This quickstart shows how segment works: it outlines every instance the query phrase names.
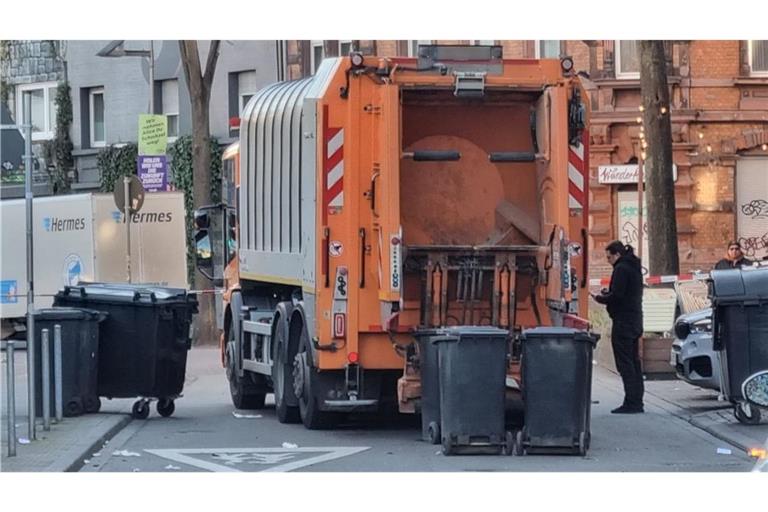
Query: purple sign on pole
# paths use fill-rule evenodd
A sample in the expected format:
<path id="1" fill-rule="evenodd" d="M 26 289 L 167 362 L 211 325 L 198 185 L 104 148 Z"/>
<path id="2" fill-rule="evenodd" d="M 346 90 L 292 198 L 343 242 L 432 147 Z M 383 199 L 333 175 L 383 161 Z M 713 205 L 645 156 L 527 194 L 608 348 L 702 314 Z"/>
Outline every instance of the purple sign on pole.
<path id="1" fill-rule="evenodd" d="M 168 183 L 167 160 L 165 155 L 155 156 L 143 156 L 141 155 L 137 157 L 137 168 L 139 178 L 146 192 L 152 192 L 165 191 L 169 190 Z"/>

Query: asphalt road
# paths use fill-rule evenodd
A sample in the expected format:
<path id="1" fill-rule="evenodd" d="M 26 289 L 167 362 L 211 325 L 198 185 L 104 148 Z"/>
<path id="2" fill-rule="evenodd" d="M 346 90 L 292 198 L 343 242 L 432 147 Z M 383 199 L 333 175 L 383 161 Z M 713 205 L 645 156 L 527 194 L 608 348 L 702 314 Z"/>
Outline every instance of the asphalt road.
<path id="1" fill-rule="evenodd" d="M 133 421 L 107 445 L 84 461 L 82 472 L 287 472 L 463 472 L 627 472 L 749 472 L 754 466 L 754 461 L 735 449 L 723 454 L 727 444 L 675 417 L 662 407 L 648 403 L 644 415 L 613 415 L 609 412 L 622 398 L 619 379 L 610 372 L 596 371 L 593 387 L 592 446 L 587 456 L 528 455 L 523 457 L 498 456 L 443 456 L 438 447 L 421 441 L 419 418 L 410 416 L 383 421 L 353 420 L 332 431 L 308 431 L 301 425 L 286 425 L 278 423 L 269 395 L 266 408 L 259 411 L 236 411 L 230 402 L 227 383 L 215 350 L 194 349 L 190 354 L 184 397 L 176 401 L 176 413 L 170 418 L 161 418 L 153 408 L 149 419 Z M 105 401 L 102 411 L 125 411 L 131 400 Z"/>

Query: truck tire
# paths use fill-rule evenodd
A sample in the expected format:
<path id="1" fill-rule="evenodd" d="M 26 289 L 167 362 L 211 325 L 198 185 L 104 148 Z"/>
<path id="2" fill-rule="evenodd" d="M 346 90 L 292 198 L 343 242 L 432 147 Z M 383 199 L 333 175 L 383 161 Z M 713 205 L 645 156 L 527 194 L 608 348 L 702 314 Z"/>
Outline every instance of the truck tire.
<path id="1" fill-rule="evenodd" d="M 315 369 L 312 362 L 312 356 L 306 338 L 303 334 L 300 347 L 294 361 L 293 375 L 294 379 L 294 392 L 298 398 L 300 418 L 305 427 L 310 430 L 324 429 L 333 426 L 333 412 L 321 411 L 318 405 L 318 396 Z"/>
<path id="2" fill-rule="evenodd" d="M 287 330 L 282 319 L 278 319 L 275 331 L 275 340 L 274 345 L 276 348 L 272 370 L 272 374 L 275 402 L 276 415 L 280 423 L 297 423 L 300 421 L 299 408 L 288 404 L 287 397 L 287 393 L 294 393 L 293 383 L 292 364 L 285 360 L 287 351 L 284 347 L 288 342 Z"/>
<path id="3" fill-rule="evenodd" d="M 225 352 L 225 362 L 226 374 L 229 384 L 230 394 L 233 405 L 238 409 L 262 409 L 265 404 L 266 391 L 253 383 L 249 377 L 244 375 L 243 377 L 238 376 L 236 365 L 236 352 L 234 331 L 230 325 L 227 335 L 228 340 Z"/>

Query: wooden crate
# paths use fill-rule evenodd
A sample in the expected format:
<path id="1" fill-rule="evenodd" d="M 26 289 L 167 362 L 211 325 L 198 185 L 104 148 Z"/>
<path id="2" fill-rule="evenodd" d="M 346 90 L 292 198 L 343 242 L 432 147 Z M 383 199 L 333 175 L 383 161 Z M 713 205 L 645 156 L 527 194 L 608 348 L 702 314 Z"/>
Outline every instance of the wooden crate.
<path id="1" fill-rule="evenodd" d="M 648 380 L 659 379 L 676 378 L 675 369 L 669 364 L 671 347 L 674 340 L 672 337 L 651 337 L 645 336 L 642 341 L 642 357 L 643 372 Z"/>

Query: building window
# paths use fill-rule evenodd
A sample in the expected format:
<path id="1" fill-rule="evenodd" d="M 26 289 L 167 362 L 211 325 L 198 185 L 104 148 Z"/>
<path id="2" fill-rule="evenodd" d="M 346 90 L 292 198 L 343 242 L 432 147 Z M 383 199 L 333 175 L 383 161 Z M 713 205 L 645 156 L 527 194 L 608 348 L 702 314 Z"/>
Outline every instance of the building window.
<path id="1" fill-rule="evenodd" d="M 339 40 L 339 56 L 343 57 L 349 55 L 354 49 L 353 44 L 351 40 Z"/>
<path id="2" fill-rule="evenodd" d="M 640 75 L 639 50 L 639 46 L 638 41 L 632 40 L 617 40 L 615 48 L 616 64 L 616 77 L 626 79 L 639 79 Z"/>
<path id="3" fill-rule="evenodd" d="M 748 45 L 749 53 L 749 59 L 751 75 L 756 76 L 768 76 L 768 40 L 750 40 Z"/>
<path id="4" fill-rule="evenodd" d="M 57 87 L 55 82 L 48 82 L 25 85 L 21 85 L 17 87 L 17 119 L 21 120 L 21 124 L 27 124 L 31 121 L 25 118 L 26 112 L 26 106 L 31 103 L 32 140 L 45 140 L 52 139 L 54 136 L 56 121 L 56 113 L 55 100 Z"/>
<path id="5" fill-rule="evenodd" d="M 418 47 L 422 45 L 429 45 L 433 44 L 433 40 L 410 40 L 408 46 L 408 57 L 418 57 Z"/>
<path id="6" fill-rule="evenodd" d="M 238 87 L 239 109 L 239 115 L 241 116 L 248 102 L 257 91 L 256 71 L 246 71 L 238 74 Z"/>
<path id="7" fill-rule="evenodd" d="M 171 80 L 163 80 L 161 83 L 161 98 L 162 114 L 166 116 L 167 120 L 167 134 L 169 139 L 174 140 L 179 136 L 179 107 L 178 80 L 173 79 Z"/>
<path id="8" fill-rule="evenodd" d="M 90 143 L 91 147 L 104 147 L 106 144 L 105 121 L 104 88 L 94 88 L 89 91 L 89 113 Z"/>
<path id="9" fill-rule="evenodd" d="M 494 46 L 495 44 L 495 40 L 471 40 L 470 43 L 471 45 L 484 46 Z"/>
<path id="10" fill-rule="evenodd" d="M 312 74 L 316 73 L 324 57 L 324 48 L 323 41 L 319 41 L 313 40 L 311 43 L 311 64 Z"/>
<path id="11" fill-rule="evenodd" d="M 560 58 L 560 40 L 537 40 L 535 46 L 535 58 L 547 59 L 548 58 Z"/>

